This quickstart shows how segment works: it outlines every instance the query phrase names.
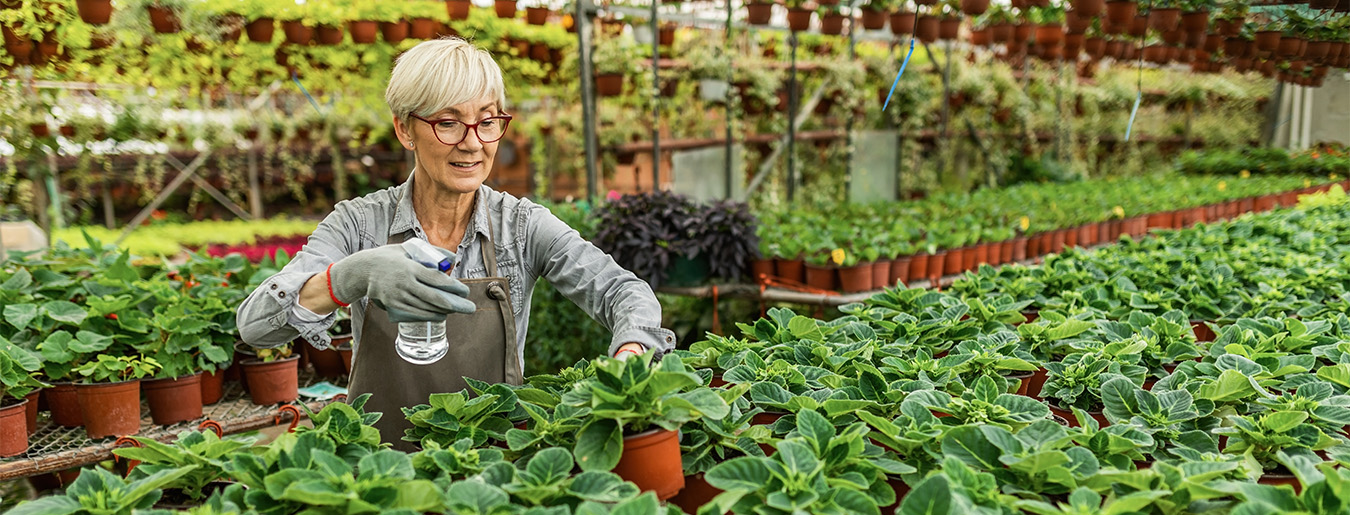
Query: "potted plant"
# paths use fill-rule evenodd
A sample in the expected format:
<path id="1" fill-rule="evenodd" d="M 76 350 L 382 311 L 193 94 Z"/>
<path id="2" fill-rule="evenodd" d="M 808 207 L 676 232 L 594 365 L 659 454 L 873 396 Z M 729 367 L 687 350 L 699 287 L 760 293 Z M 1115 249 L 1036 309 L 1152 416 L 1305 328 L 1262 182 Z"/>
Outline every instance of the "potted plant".
<path id="1" fill-rule="evenodd" d="M 753 0 L 745 4 L 747 12 L 747 23 L 761 26 L 768 25 L 772 15 L 772 8 L 775 3 L 770 0 Z"/>
<path id="2" fill-rule="evenodd" d="M 126 477 L 133 480 L 148 478 L 164 471 L 186 470 L 186 473 L 160 485 L 165 490 L 164 495 L 156 505 L 162 507 L 166 505 L 184 506 L 201 502 L 216 491 L 222 490 L 227 485 L 225 467 L 233 455 L 252 445 L 255 440 L 247 438 L 220 439 L 214 431 L 187 431 L 179 434 L 173 443 L 162 443 L 152 438 L 132 437 L 140 446 L 113 449 L 113 455 L 140 462 Z"/>
<path id="3" fill-rule="evenodd" d="M 287 4 L 277 10 L 276 19 L 281 22 L 286 42 L 292 45 L 308 45 L 313 41 L 315 34 L 315 28 L 318 23 L 313 14 L 312 6 L 305 4 L 293 5 Z"/>
<path id="4" fill-rule="evenodd" d="M 431 394 L 427 404 L 403 409 L 403 414 L 413 426 L 405 430 L 404 441 L 414 442 L 426 448 L 431 441 L 441 448 L 449 447 L 461 439 L 468 439 L 476 446 L 481 446 L 490 438 L 500 441 L 507 441 L 506 432 L 513 427 L 506 415 L 516 409 L 519 401 L 515 393 L 506 385 L 496 384 L 470 399 L 464 392 Z"/>
<path id="5" fill-rule="evenodd" d="M 37 402 L 26 398 L 32 391 L 47 386 L 35 377 L 41 368 L 39 358 L 13 345 L 0 336 L 0 368 L 0 457 L 14 456 L 24 452 L 28 449 L 29 425 L 26 419 L 30 402 Z"/>
<path id="6" fill-rule="evenodd" d="M 597 94 L 601 96 L 617 96 L 623 94 L 624 78 L 636 71 L 637 49 L 625 40 L 617 36 L 599 38 L 592 53 L 592 59 L 595 65 L 595 85 Z"/>
<path id="7" fill-rule="evenodd" d="M 257 349 L 255 359 L 245 359 L 241 364 L 244 378 L 247 383 L 252 402 L 259 405 L 268 405 L 294 401 L 298 395 L 298 371 L 297 362 L 300 356 L 293 353 L 292 344 L 288 343 L 275 348 Z"/>
<path id="8" fill-rule="evenodd" d="M 860 6 L 861 16 L 861 23 L 864 29 L 869 30 L 879 30 L 884 29 L 889 13 L 895 6 L 895 0 L 869 0 Z"/>
<path id="9" fill-rule="evenodd" d="M 1070 354 L 1061 361 L 1046 363 L 1047 379 L 1040 393 L 1050 406 L 1051 411 L 1069 421 L 1070 425 L 1077 425 L 1071 409 L 1075 408 L 1083 410 L 1097 420 L 1101 427 L 1109 426 L 1109 422 L 1103 414 L 1103 409 L 1101 385 L 1116 377 L 1124 377 L 1137 385 L 1142 384 L 1146 368 L 1132 363 L 1138 361 L 1143 342 L 1119 342 L 1108 345 L 1099 351 Z"/>
<path id="10" fill-rule="evenodd" d="M 539 5 L 531 5 L 526 7 L 526 20 L 529 25 L 543 25 L 547 23 L 547 19 L 553 13 L 545 2 L 539 2 Z"/>
<path id="11" fill-rule="evenodd" d="M 829 35 L 841 35 L 843 32 L 843 26 L 846 16 L 842 14 L 841 7 L 837 4 L 822 4 L 817 9 L 817 13 L 820 19 L 820 30 L 822 34 Z"/>
<path id="12" fill-rule="evenodd" d="M 692 239 L 697 233 L 698 207 L 681 195 L 663 191 L 646 194 L 625 195 L 596 210 L 596 216 L 600 221 L 594 243 L 612 256 L 619 264 L 653 285 L 658 286 L 667 282 L 681 260 L 691 262 L 699 259 L 702 242 Z M 684 277 L 682 282 L 697 282 L 699 277 Z M 685 264 L 683 269 L 700 268 L 695 264 Z M 706 277 L 706 255 L 701 266 Z"/>
<path id="13" fill-rule="evenodd" d="M 111 436 L 123 436 L 137 434 L 140 428 L 140 385 L 143 378 L 153 376 L 160 366 L 152 357 L 123 355 L 115 357 L 109 354 L 99 354 L 96 358 L 74 370 L 87 380 L 77 386 L 76 391 L 85 428 L 89 438 L 96 439 Z"/>
<path id="14" fill-rule="evenodd" d="M 193 471 L 195 466 L 162 470 L 140 479 L 128 480 L 102 467 L 85 468 L 61 495 L 51 495 L 24 502 L 14 509 L 13 513 L 84 513 L 97 512 L 127 513 L 150 510 L 162 496 L 162 487 Z"/>
<path id="15" fill-rule="evenodd" d="M 695 242 L 690 246 L 700 249 L 702 255 L 706 256 L 709 268 L 709 277 L 737 281 L 747 274 L 746 264 L 759 257 L 759 240 L 756 232 L 758 221 L 744 202 L 726 200 L 709 203 L 699 208 L 690 222 L 694 226 L 692 238 Z"/>
<path id="16" fill-rule="evenodd" d="M 788 26 L 791 31 L 798 32 L 808 30 L 809 28 L 813 11 L 807 7 L 808 0 L 785 0 L 784 5 L 788 10 L 787 18 Z"/>
<path id="17" fill-rule="evenodd" d="M 677 432 L 682 424 L 701 418 L 722 419 L 730 410 L 725 400 L 712 390 L 702 385 L 703 381 L 676 356 L 668 355 L 655 364 L 656 353 L 649 352 L 626 360 L 602 359 L 593 363 L 595 376 L 579 383 L 562 396 L 562 403 L 576 408 L 588 408 L 592 411 L 578 431 L 573 453 L 583 471 L 614 471 L 621 477 L 637 484 L 641 489 L 654 491 L 663 500 L 674 496 L 685 485 Z"/>

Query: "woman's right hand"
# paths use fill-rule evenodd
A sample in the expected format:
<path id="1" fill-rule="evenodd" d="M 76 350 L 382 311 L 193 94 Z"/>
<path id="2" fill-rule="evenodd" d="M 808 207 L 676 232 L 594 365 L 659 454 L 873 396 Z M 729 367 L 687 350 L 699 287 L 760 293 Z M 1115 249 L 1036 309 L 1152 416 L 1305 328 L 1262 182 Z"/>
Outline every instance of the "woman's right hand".
<path id="1" fill-rule="evenodd" d="M 449 313 L 473 313 L 477 307 L 467 299 L 469 288 L 461 282 L 434 268 L 429 268 L 411 259 L 400 244 L 391 244 L 357 252 L 334 263 L 329 271 L 333 293 L 341 302 L 348 303 L 366 297 L 388 313 L 392 322 L 408 322 L 443 321 Z M 441 249 L 453 262 L 456 258 L 454 253 Z"/>

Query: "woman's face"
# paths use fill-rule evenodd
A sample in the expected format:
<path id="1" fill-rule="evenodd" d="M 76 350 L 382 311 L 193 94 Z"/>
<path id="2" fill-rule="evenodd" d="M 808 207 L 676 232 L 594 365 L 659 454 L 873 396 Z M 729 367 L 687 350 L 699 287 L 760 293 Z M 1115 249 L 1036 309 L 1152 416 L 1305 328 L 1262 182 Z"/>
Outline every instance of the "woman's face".
<path id="1" fill-rule="evenodd" d="M 455 145 L 448 145 L 438 140 L 432 125 L 416 118 L 410 118 L 411 125 L 404 127 L 400 120 L 395 119 L 396 128 L 403 145 L 417 154 L 418 180 L 430 179 L 440 190 L 453 193 L 470 194 L 476 191 L 490 174 L 500 140 L 485 144 L 481 142 L 473 129 L 467 129 L 464 139 Z M 502 114 L 495 99 L 486 97 L 481 99 L 463 103 L 431 114 L 422 118 L 434 122 L 446 119 L 452 119 L 471 124 L 477 123 L 486 118 Z"/>

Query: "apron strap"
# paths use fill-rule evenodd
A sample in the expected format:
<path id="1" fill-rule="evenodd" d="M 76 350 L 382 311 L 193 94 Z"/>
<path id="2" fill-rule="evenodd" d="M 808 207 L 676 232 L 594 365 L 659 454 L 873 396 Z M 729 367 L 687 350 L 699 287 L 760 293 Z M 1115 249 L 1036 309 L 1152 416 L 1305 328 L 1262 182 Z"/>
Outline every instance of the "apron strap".
<path id="1" fill-rule="evenodd" d="M 493 230 L 489 215 L 488 229 L 489 235 L 486 242 L 480 242 L 482 255 L 486 268 L 486 273 L 487 277 L 499 277 L 498 272 L 495 248 L 495 231 Z"/>

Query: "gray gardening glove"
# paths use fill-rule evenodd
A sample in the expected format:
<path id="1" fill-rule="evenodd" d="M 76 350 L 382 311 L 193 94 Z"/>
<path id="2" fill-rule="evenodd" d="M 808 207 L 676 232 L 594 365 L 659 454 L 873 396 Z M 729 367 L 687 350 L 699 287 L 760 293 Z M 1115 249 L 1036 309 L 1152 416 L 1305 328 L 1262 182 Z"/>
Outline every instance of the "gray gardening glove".
<path id="1" fill-rule="evenodd" d="M 365 296 L 389 314 L 390 320 L 397 323 L 410 322 L 444 321 L 449 313 L 474 313 L 476 305 L 467 299 L 469 288 L 459 281 L 436 269 L 427 267 L 410 258 L 401 245 L 391 244 L 357 252 L 333 264 L 330 273 L 334 294 L 344 302 L 352 302 Z M 438 249 L 454 262 L 456 255 L 445 249 Z"/>

